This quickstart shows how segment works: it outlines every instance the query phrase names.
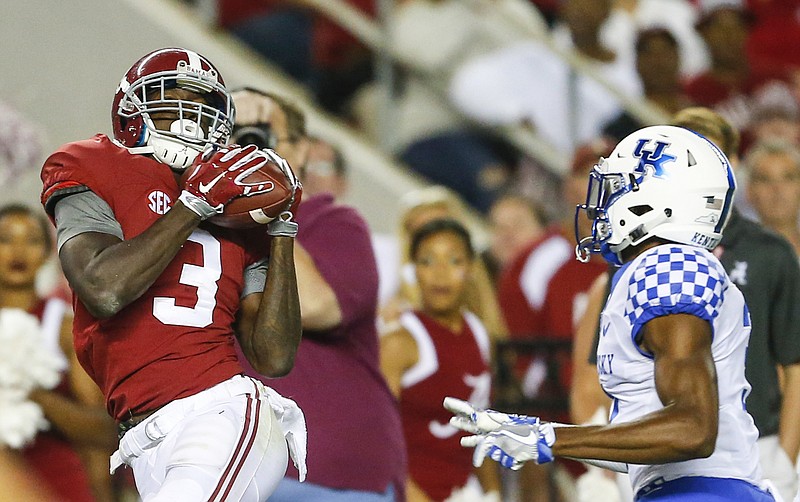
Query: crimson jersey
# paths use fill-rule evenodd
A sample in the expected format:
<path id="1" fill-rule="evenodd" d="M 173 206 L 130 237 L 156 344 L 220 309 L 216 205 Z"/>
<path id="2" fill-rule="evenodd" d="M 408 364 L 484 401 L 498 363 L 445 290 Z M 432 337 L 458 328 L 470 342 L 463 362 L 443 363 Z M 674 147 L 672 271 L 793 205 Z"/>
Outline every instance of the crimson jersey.
<path id="1" fill-rule="evenodd" d="M 264 232 L 247 235 L 209 226 L 194 231 L 173 260 L 145 293 L 111 318 L 102 320 L 94 318 L 74 294 L 74 342 L 79 361 L 105 394 L 108 411 L 116 420 L 124 420 L 133 415 L 156 409 L 173 400 L 189 396 L 243 372 L 234 350 L 232 325 L 239 305 L 245 267 L 263 257 L 268 249 Z M 65 145 L 47 159 L 42 170 L 43 190 L 42 201 L 51 217 L 56 201 L 65 196 L 89 189 L 108 203 L 128 240 L 142 233 L 167 211 L 181 193 L 171 169 L 166 165 L 118 146 L 105 135 L 100 134 L 90 139 Z"/>
<path id="2" fill-rule="evenodd" d="M 530 245 L 513 260 L 503 271 L 498 283 L 498 300 L 511 337 L 518 338 L 527 338 L 539 334 L 546 335 L 542 310 L 551 278 L 563 263 L 574 256 L 573 247 L 562 235 L 555 231 L 551 231 Z"/>
<path id="3" fill-rule="evenodd" d="M 78 454 L 67 439 L 51 426 L 50 430 L 39 432 L 32 443 L 22 450 L 22 454 L 27 464 L 62 502 L 89 502 L 94 501 L 87 472 Z M 46 344 L 45 350 L 50 350 L 63 357 L 59 344 L 60 333 L 64 312 L 67 307 L 64 301 L 54 298 L 47 300 L 41 300 L 30 312 L 40 320 L 42 333 Z M 68 398 L 74 398 L 64 377 L 54 391 Z"/>
<path id="4" fill-rule="evenodd" d="M 576 324 L 585 311 L 588 300 L 588 292 L 596 278 L 608 271 L 608 263 L 596 256 L 586 263 L 579 262 L 575 259 L 567 260 L 556 272 L 552 277 L 546 295 L 542 311 L 543 321 L 543 331 L 552 337 L 571 340 L 573 336 Z"/>
<path id="5" fill-rule="evenodd" d="M 450 413 L 441 406 L 445 396 L 453 396 L 483 408 L 488 407 L 491 383 L 491 377 L 488 364 L 489 352 L 489 338 L 481 322 L 471 313 L 465 311 L 463 329 L 457 334 L 421 312 L 405 312 L 399 320 L 407 332 L 415 339 L 419 355 L 418 362 L 403 374 L 400 401 L 401 415 L 407 444 L 410 477 L 432 500 L 441 501 L 449 497 L 453 489 L 464 487 L 472 470 L 471 451 L 460 446 L 460 432 L 449 424 Z"/>
<path id="6" fill-rule="evenodd" d="M 546 296 L 542 311 L 542 333 L 546 333 L 548 337 L 572 342 L 577 323 L 587 307 L 589 290 L 597 277 L 607 272 L 609 264 L 596 254 L 587 264 L 574 259 L 568 260 L 553 274 Z M 566 397 L 571 386 L 572 370 L 571 350 L 556 351 L 552 356 L 557 361 L 547 361 L 550 366 L 554 362 L 559 369 L 557 382 L 548 382 L 555 385 L 544 384 L 538 390 L 538 396 L 542 398 L 549 397 L 553 398 Z M 567 412 L 546 418 L 562 421 L 570 419 Z"/>

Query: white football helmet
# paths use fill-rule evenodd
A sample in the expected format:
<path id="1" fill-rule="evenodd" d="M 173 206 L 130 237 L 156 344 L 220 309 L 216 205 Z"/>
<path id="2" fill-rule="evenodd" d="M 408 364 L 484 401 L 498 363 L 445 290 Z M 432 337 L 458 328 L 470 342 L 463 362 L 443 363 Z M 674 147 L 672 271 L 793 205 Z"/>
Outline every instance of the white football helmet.
<path id="1" fill-rule="evenodd" d="M 654 236 L 668 241 L 713 249 L 719 242 L 729 216 L 736 184 L 729 161 L 718 148 L 702 136 L 686 129 L 674 126 L 650 126 L 634 132 L 622 140 L 607 159 L 601 159 L 590 174 L 586 204 L 577 205 L 575 220 L 578 260 L 587 261 L 590 253 L 601 253 L 608 262 L 618 266 L 622 264 L 621 252 L 629 247 L 637 245 Z M 591 236 L 580 237 L 577 222 L 583 211 L 593 223 Z"/>

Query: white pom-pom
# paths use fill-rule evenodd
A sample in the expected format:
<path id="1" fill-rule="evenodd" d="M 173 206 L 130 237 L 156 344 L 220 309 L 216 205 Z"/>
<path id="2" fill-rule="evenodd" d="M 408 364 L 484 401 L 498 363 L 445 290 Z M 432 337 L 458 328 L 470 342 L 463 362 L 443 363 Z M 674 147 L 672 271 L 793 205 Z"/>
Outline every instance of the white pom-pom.
<path id="1" fill-rule="evenodd" d="M 13 448 L 21 448 L 34 438 L 38 430 L 46 430 L 49 426 L 40 407 L 35 403 L 29 401 L 25 398 L 21 399 L 17 396 L 0 389 L 0 424 L 0 445 L 7 445 Z"/>
<path id="2" fill-rule="evenodd" d="M 61 373 L 65 368 L 64 361 L 46 349 L 38 320 L 33 316 L 19 309 L 1 308 L 0 313 L 0 345 L 3 349 L 0 353 L 0 447 L 4 444 L 16 448 L 23 446 L 35 436 L 37 430 L 46 429 L 48 425 L 39 406 L 27 399 L 29 394 L 35 388 L 51 389 L 60 381 Z"/>

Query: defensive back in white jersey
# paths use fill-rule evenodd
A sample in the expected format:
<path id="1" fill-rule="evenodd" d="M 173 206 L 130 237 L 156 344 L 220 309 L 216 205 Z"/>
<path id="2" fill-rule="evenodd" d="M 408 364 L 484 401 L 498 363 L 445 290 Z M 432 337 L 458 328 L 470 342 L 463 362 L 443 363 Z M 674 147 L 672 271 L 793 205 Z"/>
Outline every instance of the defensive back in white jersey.
<path id="1" fill-rule="evenodd" d="M 719 261 L 706 249 L 679 244 L 665 244 L 647 250 L 625 265 L 615 274 L 609 298 L 601 317 L 600 338 L 597 355 L 598 372 L 602 387 L 613 399 L 609 422 L 616 423 L 628 422 L 663 408 L 655 388 L 653 356 L 643 351 L 636 341 L 643 324 L 656 317 L 679 313 L 695 315 L 710 322 L 713 334 L 712 355 L 716 369 L 719 398 L 719 426 L 714 453 L 710 457 L 660 465 L 630 465 L 629 470 L 634 493 L 660 477 L 665 481 L 686 476 L 700 476 L 741 479 L 760 486 L 761 477 L 756 444 L 758 432 L 745 408 L 744 401 L 751 388 L 744 375 L 744 362 L 750 331 L 750 317 L 742 294 L 730 280 Z"/>

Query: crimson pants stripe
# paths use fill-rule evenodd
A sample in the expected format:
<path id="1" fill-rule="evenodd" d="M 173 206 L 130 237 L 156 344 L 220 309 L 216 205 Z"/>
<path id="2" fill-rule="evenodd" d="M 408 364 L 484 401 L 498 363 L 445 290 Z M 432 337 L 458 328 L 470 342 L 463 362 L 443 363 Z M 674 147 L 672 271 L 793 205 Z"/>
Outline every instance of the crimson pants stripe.
<path id="1" fill-rule="evenodd" d="M 253 445 L 257 433 L 260 413 L 259 396 L 257 388 L 255 399 L 249 394 L 247 396 L 247 403 L 245 413 L 245 420 L 241 436 L 233 453 L 230 461 L 222 475 L 219 482 L 208 501 L 213 501 L 217 500 L 224 501 L 231 490 L 235 481 L 245 462 Z"/>

